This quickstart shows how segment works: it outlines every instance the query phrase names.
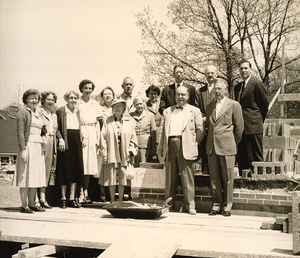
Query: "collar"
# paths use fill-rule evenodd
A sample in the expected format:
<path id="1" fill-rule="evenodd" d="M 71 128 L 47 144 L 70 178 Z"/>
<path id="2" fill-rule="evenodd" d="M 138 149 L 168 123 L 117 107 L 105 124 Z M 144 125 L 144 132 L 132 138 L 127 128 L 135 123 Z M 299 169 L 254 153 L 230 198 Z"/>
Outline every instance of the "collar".
<path id="1" fill-rule="evenodd" d="M 129 99 L 133 98 L 132 97 L 132 95 L 127 95 L 124 91 L 121 95 L 122 98 L 126 100 Z"/>
<path id="2" fill-rule="evenodd" d="M 74 113 L 72 113 L 72 112 L 67 106 L 66 104 L 65 109 L 66 114 L 69 114 L 73 115 L 77 113 L 78 110 L 75 106 Z"/>
<path id="3" fill-rule="evenodd" d="M 225 96 L 219 101 L 219 102 L 222 106 L 224 102 L 227 97 Z M 219 100 L 216 100 L 216 104 L 218 101 Z"/>
<path id="4" fill-rule="evenodd" d="M 176 90 L 178 88 L 176 87 L 182 86 L 183 86 L 183 80 L 181 83 L 176 83 L 178 82 L 174 81 L 175 87 Z M 179 86 L 177 85 L 179 84 Z"/>
<path id="5" fill-rule="evenodd" d="M 244 81 L 245 83 L 245 88 L 246 86 L 249 81 L 251 77 L 251 75 Z"/>

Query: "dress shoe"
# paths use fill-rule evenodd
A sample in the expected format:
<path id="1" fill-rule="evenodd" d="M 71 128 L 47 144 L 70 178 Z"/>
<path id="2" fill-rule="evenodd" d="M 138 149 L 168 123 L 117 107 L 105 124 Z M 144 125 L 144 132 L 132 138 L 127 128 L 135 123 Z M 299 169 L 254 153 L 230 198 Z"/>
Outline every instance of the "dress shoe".
<path id="1" fill-rule="evenodd" d="M 20 212 L 22 213 L 26 213 L 31 214 L 35 212 L 32 210 L 27 206 L 26 208 L 22 207 L 21 206 Z"/>
<path id="2" fill-rule="evenodd" d="M 30 209 L 36 212 L 45 212 L 45 208 L 44 208 L 40 206 L 33 206 L 35 207 L 29 206 Z"/>
<path id="3" fill-rule="evenodd" d="M 222 215 L 227 217 L 231 216 L 231 215 L 230 211 L 224 211 L 223 210 Z"/>
<path id="4" fill-rule="evenodd" d="M 77 200 L 69 200 L 68 207 L 75 208 L 81 208 L 81 204 L 78 203 Z"/>
<path id="5" fill-rule="evenodd" d="M 52 209 L 53 207 L 48 204 L 48 202 L 40 202 L 41 207 L 48 209 Z"/>
<path id="6" fill-rule="evenodd" d="M 194 209 L 189 209 L 189 212 L 187 212 L 191 215 L 196 215 L 196 210 Z"/>
<path id="7" fill-rule="evenodd" d="M 89 196 L 86 196 L 85 199 L 85 203 L 92 203 L 91 198 L 90 200 Z"/>
<path id="8" fill-rule="evenodd" d="M 61 200 L 61 203 L 60 208 L 65 209 L 67 208 L 67 201 L 65 200 Z"/>
<path id="9" fill-rule="evenodd" d="M 105 196 L 101 196 L 100 198 L 100 202 L 107 202 L 106 197 Z"/>
<path id="10" fill-rule="evenodd" d="M 211 211 L 209 214 L 211 216 L 217 215 L 219 212 L 220 211 L 212 210 Z"/>

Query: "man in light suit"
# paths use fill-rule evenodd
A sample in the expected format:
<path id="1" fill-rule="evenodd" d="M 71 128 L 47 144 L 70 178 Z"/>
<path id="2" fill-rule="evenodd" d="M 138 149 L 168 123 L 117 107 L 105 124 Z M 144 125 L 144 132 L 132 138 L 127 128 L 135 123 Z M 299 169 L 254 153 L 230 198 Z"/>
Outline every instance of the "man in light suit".
<path id="1" fill-rule="evenodd" d="M 239 174 L 242 175 L 242 169 L 252 169 L 252 161 L 263 161 L 263 148 L 262 144 L 263 136 L 263 124 L 268 111 L 268 103 L 266 90 L 262 82 L 258 80 L 251 75 L 251 62 L 244 60 L 239 63 L 239 70 L 243 81 L 235 86 L 234 90 L 236 99 L 241 105 L 243 113 L 244 125 L 244 130 L 241 142 L 239 143 L 237 157 L 239 168 Z"/>
<path id="2" fill-rule="evenodd" d="M 176 104 L 176 89 L 180 86 L 185 86 L 189 91 L 189 96 L 188 103 L 192 105 L 196 106 L 195 86 L 190 85 L 182 79 L 184 79 L 184 69 L 182 65 L 175 65 L 173 71 L 173 76 L 175 80 L 176 81 L 172 84 L 164 87 L 161 95 L 160 102 L 160 107 L 159 111 L 162 115 L 165 109 Z"/>
<path id="3" fill-rule="evenodd" d="M 215 100 L 207 106 L 207 117 L 206 122 L 208 129 L 208 134 L 206 146 L 208 161 L 211 186 L 212 193 L 213 205 L 210 215 L 215 215 L 222 212 L 223 216 L 230 216 L 233 202 L 233 191 L 234 177 L 233 173 L 235 160 L 235 156 L 237 152 L 237 145 L 241 139 L 244 125 L 241 107 L 239 103 L 226 97 L 227 85 L 225 81 L 221 80 L 217 80 L 214 88 L 215 94 Z"/>
<path id="4" fill-rule="evenodd" d="M 205 70 L 205 75 L 207 82 L 201 87 L 196 91 L 196 101 L 197 105 L 202 113 L 203 119 L 205 122 L 206 118 L 206 113 L 207 105 L 213 101 L 215 97 L 214 86 L 217 79 L 218 73 L 218 71 L 216 67 L 212 65 L 208 65 Z M 208 166 L 208 162 L 206 152 L 206 147 L 207 135 L 205 135 L 199 146 L 199 155 L 202 160 L 202 172 L 203 174 L 207 174 L 209 173 Z"/>
<path id="5" fill-rule="evenodd" d="M 188 89 L 183 86 L 179 86 L 176 91 L 176 99 L 177 105 L 172 106 L 164 110 L 162 121 L 162 134 L 158 150 L 160 155 L 162 155 L 165 162 L 166 171 L 165 194 L 166 199 L 172 196 L 171 206 L 170 211 L 175 211 L 175 203 L 177 183 L 178 176 L 181 176 L 185 207 L 189 214 L 194 215 L 196 214 L 195 201 L 195 190 L 193 165 L 198 156 L 198 144 L 204 136 L 204 132 L 202 116 L 200 110 L 197 108 L 188 104 L 189 94 Z"/>

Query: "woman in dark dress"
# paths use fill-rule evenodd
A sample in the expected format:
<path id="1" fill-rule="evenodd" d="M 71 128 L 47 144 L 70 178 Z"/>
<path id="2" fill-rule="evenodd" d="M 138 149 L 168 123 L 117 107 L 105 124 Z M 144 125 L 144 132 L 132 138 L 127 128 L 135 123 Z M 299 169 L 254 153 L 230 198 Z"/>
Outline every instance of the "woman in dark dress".
<path id="1" fill-rule="evenodd" d="M 77 185 L 82 186 L 84 182 L 84 174 L 82 149 L 83 139 L 80 128 L 80 117 L 78 109 L 76 107 L 79 96 L 79 94 L 73 91 L 69 91 L 64 95 L 67 105 L 58 109 L 57 111 L 58 127 L 58 131 L 57 136 L 59 140 L 58 152 L 57 169 L 58 183 L 61 187 L 61 208 L 66 208 L 67 206 L 75 208 L 80 208 L 81 206 L 78 202 L 78 198 L 75 196 Z M 69 201 L 67 204 L 66 195 L 67 185 L 70 185 L 70 194 Z"/>

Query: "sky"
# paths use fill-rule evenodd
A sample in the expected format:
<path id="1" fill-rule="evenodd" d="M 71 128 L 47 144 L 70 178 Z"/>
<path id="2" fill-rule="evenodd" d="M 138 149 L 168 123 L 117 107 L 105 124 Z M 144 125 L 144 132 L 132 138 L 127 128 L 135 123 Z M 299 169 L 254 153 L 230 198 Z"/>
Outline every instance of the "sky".
<path id="1" fill-rule="evenodd" d="M 92 80 L 96 86 L 93 94 L 98 94 L 106 86 L 111 86 L 117 94 L 122 92 L 121 85 L 124 77 L 129 76 L 133 78 L 135 86 L 133 94 L 137 94 L 142 85 L 143 69 L 144 60 L 137 52 L 143 48 L 141 32 L 137 27 L 135 14 L 143 10 L 143 7 L 148 6 L 152 9 L 156 19 L 167 22 L 167 6 L 170 1 L 154 0 L 112 0 L 108 1 L 98 0 L 43 0 L 0 0 L 0 109 L 15 101 L 21 102 L 23 92 L 27 89 L 34 88 L 40 91 L 53 90 L 58 96 L 57 106 L 64 106 L 63 94 L 70 89 L 77 90 L 81 80 L 86 79 Z"/>

